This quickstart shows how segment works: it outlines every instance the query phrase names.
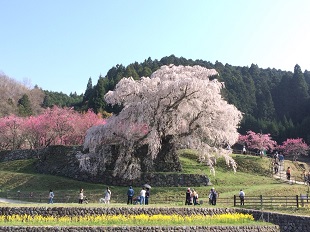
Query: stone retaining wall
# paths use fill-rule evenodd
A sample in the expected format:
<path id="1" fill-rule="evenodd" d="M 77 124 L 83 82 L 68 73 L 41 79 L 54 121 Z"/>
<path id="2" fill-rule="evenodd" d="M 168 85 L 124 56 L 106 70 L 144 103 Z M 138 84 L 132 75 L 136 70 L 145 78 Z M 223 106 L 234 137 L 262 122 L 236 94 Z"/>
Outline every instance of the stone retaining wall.
<path id="1" fill-rule="evenodd" d="M 183 215 L 191 215 L 196 214 L 209 215 L 229 213 L 235 213 L 240 211 L 238 209 L 220 208 L 205 208 L 201 207 L 197 208 L 191 207 L 179 207 L 181 208 L 173 207 L 140 207 L 136 207 L 0 207 L 0 215 L 11 215 L 16 214 L 21 215 L 26 214 L 31 215 L 58 216 L 73 215 L 77 216 L 94 215 L 132 215 L 148 214 L 149 215 L 159 214 L 168 215 L 174 214 Z M 249 211 L 244 213 L 250 213 Z"/>
<path id="2" fill-rule="evenodd" d="M 24 214 L 35 215 L 52 215 L 56 216 L 73 215 L 98 215 L 105 214 L 112 215 L 147 214 L 151 215 L 156 214 L 170 214 L 189 215 L 198 214 L 209 215 L 229 213 L 245 213 L 252 214 L 255 220 L 261 220 L 272 223 L 279 226 L 280 230 L 275 230 L 276 227 L 258 227 L 265 230 L 256 230 L 253 226 L 252 231 L 267 231 L 296 232 L 303 232 L 310 231 L 310 217 L 306 216 L 302 216 L 283 214 L 271 212 L 264 212 L 256 210 L 241 209 L 235 208 L 230 209 L 228 208 L 203 208 L 199 207 L 195 208 L 194 207 L 186 208 L 188 207 L 175 208 L 131 207 L 108 207 L 86 208 L 72 207 L 68 208 L 64 207 L 0 207 L 0 215 Z M 230 227 L 219 227 L 218 230 L 207 230 L 212 227 L 201 227 L 201 230 L 206 229 L 205 231 L 236 231 L 234 230 L 225 230 Z M 156 230 L 155 227 L 147 227 L 152 231 L 169 231 L 166 227 Z M 180 231 L 192 231 L 187 227 L 179 227 Z M 238 231 L 250 231 L 247 226 Z M 104 227 L 107 231 L 122 231 L 120 230 L 109 230 Z M 136 227 L 136 231 L 139 231 L 140 227 Z M 126 229 L 131 230 L 126 227 L 121 227 Z M 28 230 L 31 231 L 40 231 L 38 230 Z M 41 230 L 45 232 L 50 230 Z M 200 227 L 197 227 L 198 232 Z M 59 231 L 66 231 L 64 230 L 56 230 Z M 9 229 L 4 231 L 10 231 Z"/>
<path id="3" fill-rule="evenodd" d="M 238 212 L 247 213 L 252 214 L 255 220 L 263 220 L 280 226 L 280 231 L 283 232 L 305 232 L 310 231 L 310 217 L 308 216 L 293 215 L 283 214 L 272 212 L 267 212 L 255 210 L 253 210 L 237 209 Z"/>
<path id="4" fill-rule="evenodd" d="M 133 180 L 128 180 L 113 176 L 113 170 L 105 170 L 96 172 L 96 176 L 92 173 L 81 170 L 79 161 L 77 156 L 83 156 L 82 152 L 83 148 L 80 146 L 51 146 L 43 149 L 30 150 L 0 151 L 0 162 L 25 159 L 36 159 L 37 161 L 35 167 L 37 173 L 54 175 L 66 177 L 81 181 L 84 181 L 103 184 L 113 186 L 141 186 L 146 183 L 147 183 L 154 187 L 159 186 L 183 187 L 194 186 L 206 186 L 211 184 L 208 177 L 205 175 L 193 174 L 171 173 L 163 172 L 159 173 L 155 172 L 146 172 L 142 173 L 141 177 Z M 93 163 L 99 162 L 95 159 L 94 159 Z"/>
<path id="5" fill-rule="evenodd" d="M 0 151 L 0 162 L 10 161 L 14 160 L 18 160 L 29 159 L 38 158 L 38 155 L 37 150 L 15 150 L 11 151 Z"/>

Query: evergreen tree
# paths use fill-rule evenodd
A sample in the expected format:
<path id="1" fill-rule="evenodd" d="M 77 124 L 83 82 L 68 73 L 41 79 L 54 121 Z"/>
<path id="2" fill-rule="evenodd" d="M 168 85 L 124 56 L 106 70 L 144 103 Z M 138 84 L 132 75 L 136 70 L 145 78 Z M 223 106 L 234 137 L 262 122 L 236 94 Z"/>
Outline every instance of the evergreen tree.
<path id="1" fill-rule="evenodd" d="M 106 94 L 106 90 L 105 77 L 104 79 L 101 75 L 98 80 L 97 84 L 94 88 L 92 98 L 89 100 L 88 105 L 89 108 L 94 110 L 95 114 L 96 113 L 102 112 L 105 108 L 106 104 L 104 100 L 104 95 Z"/>
<path id="2" fill-rule="evenodd" d="M 297 63 L 294 68 L 293 82 L 292 83 L 296 89 L 296 96 L 298 99 L 299 100 L 303 101 L 309 98 L 308 90 L 308 86 L 304 76 L 299 65 Z"/>
<path id="3" fill-rule="evenodd" d="M 242 67 L 240 71 L 241 71 L 242 78 L 245 86 L 246 88 L 245 95 L 243 96 L 246 100 L 246 104 L 244 112 L 251 114 L 253 114 L 255 109 L 257 108 L 256 97 L 256 91 L 255 84 L 252 77 L 248 71 L 248 68 L 246 67 Z"/>
<path id="4" fill-rule="evenodd" d="M 135 80 L 138 80 L 140 78 L 138 74 L 133 66 L 134 65 L 128 65 L 125 71 L 124 76 L 125 77 L 131 77 Z"/>
<path id="5" fill-rule="evenodd" d="M 50 101 L 50 97 L 47 95 L 45 95 L 43 101 L 42 106 L 43 108 L 47 108 L 51 106 Z"/>
<path id="6" fill-rule="evenodd" d="M 274 94 L 273 92 L 273 97 L 277 114 L 277 119 L 280 120 L 284 117 L 290 117 L 290 109 L 293 103 L 291 98 L 290 97 L 290 89 L 291 77 L 290 73 L 285 73 L 287 74 L 284 74 L 279 84 L 275 89 Z"/>
<path id="7" fill-rule="evenodd" d="M 254 110 L 254 114 L 257 119 L 267 120 L 268 121 L 273 119 L 275 115 L 275 112 L 273 100 L 270 92 L 270 88 L 268 83 L 267 81 L 268 77 L 265 73 L 261 71 L 257 65 L 252 64 L 250 68 L 249 67 L 249 72 L 251 75 L 255 83 L 256 89 L 255 93 L 256 99 L 256 109 Z"/>
<path id="8" fill-rule="evenodd" d="M 305 80 L 308 86 L 308 92 L 310 95 L 310 87 L 309 89 L 310 83 L 310 71 L 306 70 L 305 70 L 304 74 Z"/>
<path id="9" fill-rule="evenodd" d="M 143 67 L 142 75 L 140 76 L 148 77 L 152 74 L 152 70 L 148 67 Z"/>
<path id="10" fill-rule="evenodd" d="M 32 115 L 32 112 L 31 103 L 27 94 L 24 94 L 18 101 L 18 111 L 20 116 L 28 116 Z"/>
<path id="11" fill-rule="evenodd" d="M 88 99 L 90 99 L 93 92 L 93 90 L 92 81 L 91 76 L 88 81 L 87 85 L 83 98 L 83 102 L 86 102 L 90 100 Z"/>
<path id="12" fill-rule="evenodd" d="M 292 100 L 292 104 L 290 112 L 291 112 L 291 116 L 296 122 L 301 121 L 304 116 L 302 113 L 302 108 L 309 97 L 308 90 L 308 86 L 305 80 L 305 78 L 300 67 L 297 63 L 294 68 L 294 74 L 292 79 L 291 88 L 291 92 L 290 90 Z"/>

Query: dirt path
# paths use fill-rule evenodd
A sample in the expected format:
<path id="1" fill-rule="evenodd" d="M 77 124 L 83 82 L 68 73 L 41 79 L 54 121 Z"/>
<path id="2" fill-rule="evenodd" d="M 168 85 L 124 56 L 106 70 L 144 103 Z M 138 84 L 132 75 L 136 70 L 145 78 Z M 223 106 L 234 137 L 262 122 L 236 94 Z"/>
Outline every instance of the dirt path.
<path id="1" fill-rule="evenodd" d="M 305 185 L 305 183 L 300 181 L 296 181 L 295 177 L 293 174 L 290 180 L 288 180 L 286 174 L 286 170 L 285 166 L 283 162 L 280 162 L 279 169 L 278 173 L 273 175 L 273 177 L 289 184 L 298 184 Z"/>
<path id="2" fill-rule="evenodd" d="M 17 200 L 8 199 L 4 198 L 0 198 L 0 203 L 9 203 L 22 204 L 26 204 L 31 202 L 28 202 Z"/>

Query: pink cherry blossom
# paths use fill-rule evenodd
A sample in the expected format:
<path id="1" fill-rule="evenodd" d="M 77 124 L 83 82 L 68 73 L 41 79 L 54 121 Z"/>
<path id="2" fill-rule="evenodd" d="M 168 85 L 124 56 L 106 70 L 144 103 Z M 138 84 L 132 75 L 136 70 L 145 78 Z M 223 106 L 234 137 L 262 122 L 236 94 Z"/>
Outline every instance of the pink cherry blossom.
<path id="1" fill-rule="evenodd" d="M 300 138 L 294 139 L 290 138 L 285 141 L 277 148 L 282 151 L 283 151 L 283 154 L 286 155 L 290 155 L 295 157 L 296 158 L 300 155 L 308 155 L 309 146 Z"/>
<path id="2" fill-rule="evenodd" d="M 252 131 L 247 131 L 247 134 L 245 135 L 240 135 L 239 138 L 238 143 L 244 145 L 249 148 L 252 149 L 262 151 L 267 150 L 272 151 L 276 148 L 277 144 L 276 141 L 272 140 L 270 134 L 266 134 L 256 133 Z"/>

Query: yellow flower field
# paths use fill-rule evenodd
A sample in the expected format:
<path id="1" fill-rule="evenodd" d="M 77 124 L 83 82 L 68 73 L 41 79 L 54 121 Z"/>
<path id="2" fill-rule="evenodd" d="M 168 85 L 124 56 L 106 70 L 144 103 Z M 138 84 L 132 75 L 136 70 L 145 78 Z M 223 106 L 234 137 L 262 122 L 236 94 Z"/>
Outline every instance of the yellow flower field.
<path id="1" fill-rule="evenodd" d="M 34 216 L 26 215 L 0 215 L 0 225 L 71 225 L 105 226 L 118 225 L 120 226 L 125 225 L 163 225 L 161 226 L 170 225 L 212 225 L 251 224 L 255 223 L 252 215 L 236 213 L 234 214 L 208 215 L 193 215 L 189 216 L 173 215 L 164 215 L 160 214 L 154 215 L 148 215 L 144 214 L 136 215 L 97 215 L 75 216 L 64 216 L 58 217 L 52 216 L 32 215 Z"/>

